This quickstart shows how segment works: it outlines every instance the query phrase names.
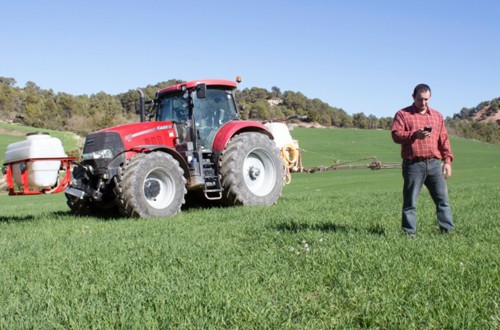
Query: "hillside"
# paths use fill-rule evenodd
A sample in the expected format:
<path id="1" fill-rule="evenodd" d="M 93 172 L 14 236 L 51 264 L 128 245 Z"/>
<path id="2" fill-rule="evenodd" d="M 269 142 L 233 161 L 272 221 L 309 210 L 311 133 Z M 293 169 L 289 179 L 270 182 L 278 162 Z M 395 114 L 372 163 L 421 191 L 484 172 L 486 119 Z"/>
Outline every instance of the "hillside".
<path id="1" fill-rule="evenodd" d="M 469 108 L 464 108 L 458 113 L 453 116 L 454 119 L 466 120 L 484 123 L 492 123 L 500 125 L 500 98 L 496 98 L 489 101 L 484 101 L 480 103 L 475 107 Z"/>
<path id="2" fill-rule="evenodd" d="M 491 122 L 495 123 L 500 124 L 500 113 L 499 109 L 495 109 L 493 106 L 489 105 L 490 106 L 486 106 L 473 115 L 471 118 L 476 121 L 481 122 L 489 123 Z"/>
<path id="3" fill-rule="evenodd" d="M 500 98 L 496 98 L 489 101 L 480 102 L 476 107 L 468 108 L 464 108 L 457 114 L 445 121 L 450 134 L 469 139 L 472 139 L 495 144 L 500 144 Z"/>
<path id="4" fill-rule="evenodd" d="M 14 78 L 0 77 L 0 118 L 10 123 L 14 122 L 37 128 L 72 132 L 84 136 L 90 132 L 108 127 L 138 121 L 138 92 L 134 89 L 113 96 L 103 92 L 90 95 L 74 95 L 42 89 L 33 82 L 29 82 L 21 89 Z M 310 99 L 298 91 L 281 91 L 279 87 L 273 86 L 270 91 L 264 88 L 254 87 L 236 91 L 237 102 L 242 108 L 239 116 L 243 119 L 251 119 L 263 121 L 282 121 L 307 122 L 314 126 L 367 129 L 390 129 L 392 121 L 390 117 L 380 118 L 362 113 L 349 114 L 343 109 L 332 106 L 319 99 Z M 500 143 L 500 98 L 486 101 L 473 108 L 465 108 L 446 121 L 451 133 L 461 137 L 470 138 L 491 143 Z M 179 78 L 141 87 L 147 99 L 153 99 L 156 91 L 164 87 L 182 82 Z"/>
<path id="5" fill-rule="evenodd" d="M 135 88 L 113 96 L 103 92 L 90 95 L 74 95 L 42 89 L 33 82 L 29 82 L 23 87 L 18 87 L 15 78 L 0 77 L 0 117 L 9 122 L 16 122 L 29 126 L 51 129 L 71 131 L 81 135 L 85 135 L 92 131 L 119 124 L 137 121 L 138 100 L 139 94 Z M 366 115 L 362 113 L 350 115 L 343 109 L 330 105 L 317 98 L 313 99 L 308 98 L 300 92 L 287 90 L 282 92 L 279 87 L 273 86 L 270 92 L 265 88 L 254 87 L 236 91 L 236 96 L 238 103 L 242 108 L 240 115 L 242 119 L 252 119 L 264 121 L 277 120 L 285 120 L 290 117 L 301 118 L 327 126 L 350 128 L 377 128 L 388 129 L 392 118 L 378 118 L 372 115 Z M 141 87 L 147 100 L 152 100 L 159 89 L 184 81 L 177 79 L 156 83 L 158 84 Z"/>

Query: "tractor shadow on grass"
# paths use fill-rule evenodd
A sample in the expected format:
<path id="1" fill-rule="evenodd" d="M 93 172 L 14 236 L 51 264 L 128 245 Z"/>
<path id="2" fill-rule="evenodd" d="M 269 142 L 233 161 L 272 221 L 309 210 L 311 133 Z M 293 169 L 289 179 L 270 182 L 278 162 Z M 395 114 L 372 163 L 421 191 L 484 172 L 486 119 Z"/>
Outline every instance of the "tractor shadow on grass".
<path id="1" fill-rule="evenodd" d="M 20 216 L 0 216 L 0 223 L 32 222 L 37 221 L 43 220 L 43 221 L 47 220 L 62 219 L 67 219 L 71 217 L 85 217 L 72 214 L 71 211 L 56 211 L 52 212 L 32 214 Z M 104 215 L 100 216 L 98 215 L 90 216 L 84 216 L 89 217 L 95 218 L 102 221 L 117 220 L 123 220 L 124 218 L 117 215 Z"/>
<path id="2" fill-rule="evenodd" d="M 28 222 L 33 221 L 37 218 L 35 216 L 31 215 L 25 215 L 23 216 L 0 216 L 0 223 L 19 222 Z"/>
<path id="3" fill-rule="evenodd" d="M 375 224 L 370 226 L 366 228 L 349 226 L 345 225 L 341 225 L 330 222 L 316 223 L 313 224 L 309 223 L 301 223 L 295 221 L 285 222 L 272 227 L 272 228 L 281 232 L 298 233 L 304 231 L 314 231 L 329 232 L 352 233 L 366 233 L 381 236 L 385 236 L 385 229 L 379 224 Z"/>
<path id="4" fill-rule="evenodd" d="M 99 221 L 104 221 L 125 220 L 129 220 L 132 218 L 127 218 L 122 215 L 116 209 L 111 209 L 109 210 L 97 210 L 88 214 L 82 214 L 82 215 L 71 213 L 73 212 L 69 210 L 65 211 L 59 211 L 51 212 L 52 219 L 59 218 L 65 219 L 72 218 L 90 218 Z"/>

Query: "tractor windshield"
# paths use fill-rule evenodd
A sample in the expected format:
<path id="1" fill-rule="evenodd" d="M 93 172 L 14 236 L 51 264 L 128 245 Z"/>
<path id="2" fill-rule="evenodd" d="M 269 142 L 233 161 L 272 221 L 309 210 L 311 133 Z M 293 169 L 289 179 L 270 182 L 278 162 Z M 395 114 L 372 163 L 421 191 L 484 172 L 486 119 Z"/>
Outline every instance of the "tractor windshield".
<path id="1" fill-rule="evenodd" d="M 188 105 L 189 103 L 185 93 L 179 93 L 177 94 L 170 94 L 162 98 L 158 101 L 156 119 L 158 121 L 173 121 L 179 123 L 183 123 L 187 121 L 189 116 L 189 109 Z"/>
<path id="2" fill-rule="evenodd" d="M 232 90 L 209 88 L 207 90 L 206 97 L 199 99 L 196 97 L 196 93 L 193 93 L 194 112 L 195 126 L 202 146 L 207 150 L 211 150 L 213 141 L 216 133 L 222 125 L 238 117 L 234 100 Z"/>

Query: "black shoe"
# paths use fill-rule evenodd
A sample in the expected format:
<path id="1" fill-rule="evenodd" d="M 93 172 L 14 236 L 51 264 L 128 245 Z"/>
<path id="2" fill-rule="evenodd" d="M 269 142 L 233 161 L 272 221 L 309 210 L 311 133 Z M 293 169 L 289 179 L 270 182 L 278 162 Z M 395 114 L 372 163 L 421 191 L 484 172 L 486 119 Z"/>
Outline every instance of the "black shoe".
<path id="1" fill-rule="evenodd" d="M 440 233 L 444 235 L 454 235 L 456 234 L 454 229 L 448 229 L 441 227 L 440 229 Z"/>
<path id="2" fill-rule="evenodd" d="M 414 233 L 409 233 L 403 230 L 403 233 L 407 238 L 412 239 L 416 239 L 416 234 Z"/>

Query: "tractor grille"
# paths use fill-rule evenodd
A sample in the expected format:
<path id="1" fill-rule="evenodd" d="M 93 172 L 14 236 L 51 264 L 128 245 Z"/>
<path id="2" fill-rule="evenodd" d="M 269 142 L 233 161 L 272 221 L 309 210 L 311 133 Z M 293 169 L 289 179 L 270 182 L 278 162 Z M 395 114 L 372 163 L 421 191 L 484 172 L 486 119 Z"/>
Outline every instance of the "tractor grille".
<path id="1" fill-rule="evenodd" d="M 91 153 L 103 150 L 110 150 L 113 158 L 91 159 L 85 160 L 84 163 L 92 165 L 95 168 L 107 168 L 111 162 L 115 163 L 117 155 L 123 153 L 124 149 L 124 145 L 119 134 L 114 132 L 99 132 L 95 133 L 92 133 L 87 136 L 83 150 L 83 154 L 91 154 Z M 122 156 L 117 158 L 126 157 L 122 154 Z"/>

